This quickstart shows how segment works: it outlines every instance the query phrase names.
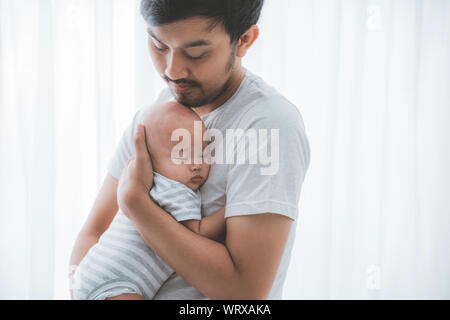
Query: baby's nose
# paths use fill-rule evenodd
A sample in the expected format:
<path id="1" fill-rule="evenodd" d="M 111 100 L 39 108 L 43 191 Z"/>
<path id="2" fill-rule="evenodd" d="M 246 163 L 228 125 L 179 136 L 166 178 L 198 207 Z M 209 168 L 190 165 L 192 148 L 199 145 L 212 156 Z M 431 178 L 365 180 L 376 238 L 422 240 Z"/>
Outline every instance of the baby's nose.
<path id="1" fill-rule="evenodd" d="M 202 166 L 201 164 L 194 164 L 196 163 L 192 164 L 191 169 L 193 171 L 200 170 Z"/>

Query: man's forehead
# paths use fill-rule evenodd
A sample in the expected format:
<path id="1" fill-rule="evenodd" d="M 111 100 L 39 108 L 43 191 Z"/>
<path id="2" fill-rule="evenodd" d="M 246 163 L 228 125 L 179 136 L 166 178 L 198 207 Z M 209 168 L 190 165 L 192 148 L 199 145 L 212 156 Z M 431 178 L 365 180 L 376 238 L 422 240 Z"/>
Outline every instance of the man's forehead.
<path id="1" fill-rule="evenodd" d="M 178 43 L 171 43 L 181 48 L 185 48 L 205 46 L 210 46 L 217 42 L 214 40 L 221 39 L 219 35 L 228 36 L 224 29 L 220 27 L 221 24 L 212 19 L 199 17 L 194 17 L 187 19 L 181 20 L 171 23 L 159 26 L 148 26 L 147 31 L 150 36 L 156 40 L 164 44 L 169 41 L 175 41 Z"/>

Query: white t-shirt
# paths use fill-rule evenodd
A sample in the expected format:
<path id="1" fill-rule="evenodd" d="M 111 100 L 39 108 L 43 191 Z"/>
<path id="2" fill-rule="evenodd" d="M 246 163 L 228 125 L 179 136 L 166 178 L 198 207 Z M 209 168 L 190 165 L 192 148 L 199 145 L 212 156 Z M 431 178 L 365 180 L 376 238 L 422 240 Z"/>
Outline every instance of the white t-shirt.
<path id="1" fill-rule="evenodd" d="M 208 179 L 200 189 L 202 198 L 202 216 L 207 216 L 225 206 L 226 210 L 225 217 L 270 213 L 284 215 L 294 220 L 283 256 L 272 288 L 268 299 L 281 299 L 283 286 L 287 272 L 295 237 L 301 188 L 310 164 L 310 148 L 302 117 L 297 107 L 290 102 L 262 79 L 245 68 L 246 74 L 239 88 L 227 102 L 202 118 L 207 129 L 219 129 L 225 138 L 227 129 L 242 129 L 257 132 L 261 129 L 266 129 L 268 151 L 267 156 L 272 155 L 272 163 L 277 162 L 275 174 L 263 175 L 261 169 L 269 167 L 269 162 L 250 164 L 247 152 L 245 164 L 239 164 L 236 157 L 234 164 L 226 160 L 226 154 L 222 159 L 224 164 L 212 164 Z M 124 133 L 115 154 L 109 163 L 108 170 L 113 177 L 119 179 L 127 160 L 135 154 L 133 139 L 144 108 L 137 112 L 131 124 Z M 194 288 L 188 285 L 180 276 L 174 273 L 156 295 L 155 299 L 208 299 Z M 272 144 L 272 137 L 277 137 L 273 130 L 278 128 L 279 140 L 279 159 L 273 156 L 276 149 Z M 158 102 L 173 100 L 170 90 L 165 88 L 158 98 Z M 247 138 L 245 146 L 249 148 Z"/>

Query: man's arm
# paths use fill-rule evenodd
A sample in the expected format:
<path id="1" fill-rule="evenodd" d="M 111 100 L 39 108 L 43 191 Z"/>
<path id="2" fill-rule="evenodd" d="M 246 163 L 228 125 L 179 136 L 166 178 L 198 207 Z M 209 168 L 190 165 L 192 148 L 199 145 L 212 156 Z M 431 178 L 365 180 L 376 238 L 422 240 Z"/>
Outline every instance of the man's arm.
<path id="1" fill-rule="evenodd" d="M 70 265 L 78 265 L 84 257 L 89 249 L 95 244 L 111 223 L 118 210 L 117 197 L 116 193 L 118 182 L 116 178 L 108 174 L 104 181 L 102 188 L 99 192 L 91 211 L 76 240 L 72 253 L 70 261 Z"/>
<path id="2" fill-rule="evenodd" d="M 186 281 L 206 296 L 212 299 L 266 299 L 272 287 L 290 231 L 292 220 L 284 216 L 273 214 L 263 214 L 228 218 L 226 224 L 226 244 L 223 245 L 192 232 L 174 220 L 168 213 L 163 210 L 144 194 L 139 194 L 126 201 L 127 206 L 121 210 L 131 219 L 147 244 Z"/>
<path id="3" fill-rule="evenodd" d="M 89 250 L 93 246 L 97 243 L 100 237 L 111 223 L 118 209 L 116 189 L 117 191 L 118 180 L 108 173 L 105 179 L 101 189 L 99 192 L 88 218 L 78 236 L 75 242 L 70 259 L 70 272 L 73 274 L 78 266 Z"/>
<path id="4" fill-rule="evenodd" d="M 222 241 L 225 236 L 225 217 L 224 219 L 225 211 L 225 206 L 209 216 L 201 219 L 203 220 L 192 220 L 182 221 L 181 223 L 192 231 L 203 236 L 216 241 Z"/>

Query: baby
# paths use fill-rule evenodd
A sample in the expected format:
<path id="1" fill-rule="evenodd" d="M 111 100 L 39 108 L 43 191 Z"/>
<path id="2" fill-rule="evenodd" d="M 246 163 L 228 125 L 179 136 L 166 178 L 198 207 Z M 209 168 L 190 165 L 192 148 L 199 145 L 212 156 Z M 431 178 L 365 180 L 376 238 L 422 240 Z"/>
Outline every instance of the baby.
<path id="1" fill-rule="evenodd" d="M 198 189 L 206 180 L 209 173 L 210 165 L 204 162 L 202 150 L 195 150 L 196 143 L 204 149 L 208 143 L 203 141 L 202 137 L 206 129 L 199 116 L 193 111 L 175 102 L 168 102 L 154 105 L 144 112 L 141 122 L 146 127 L 147 147 L 152 160 L 154 175 L 153 187 L 150 192 L 151 198 L 162 208 L 169 213 L 178 221 L 194 232 L 217 241 L 222 240 L 225 230 L 224 208 L 202 219 L 201 214 L 201 196 Z M 99 240 L 88 252 L 76 270 L 73 281 L 73 296 L 75 300 L 102 300 L 125 294 L 137 295 L 145 299 L 152 299 L 161 286 L 174 271 L 145 243 L 131 221 L 119 209 L 112 223 Z M 172 135 L 178 129 L 185 129 L 191 134 L 191 140 L 188 144 L 189 148 L 176 148 L 181 145 L 179 141 L 171 141 Z M 195 121 L 202 124 L 201 135 L 194 133 Z M 175 139 L 180 138 L 175 134 Z"/>

